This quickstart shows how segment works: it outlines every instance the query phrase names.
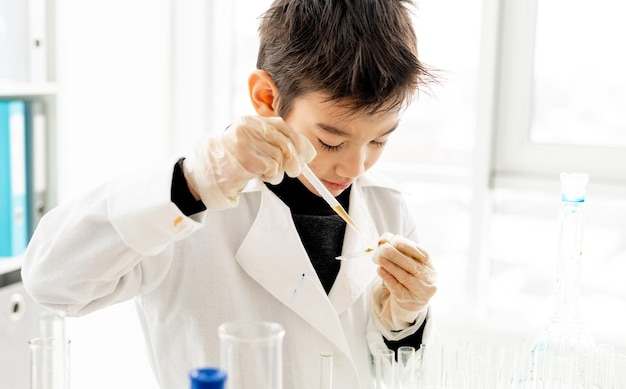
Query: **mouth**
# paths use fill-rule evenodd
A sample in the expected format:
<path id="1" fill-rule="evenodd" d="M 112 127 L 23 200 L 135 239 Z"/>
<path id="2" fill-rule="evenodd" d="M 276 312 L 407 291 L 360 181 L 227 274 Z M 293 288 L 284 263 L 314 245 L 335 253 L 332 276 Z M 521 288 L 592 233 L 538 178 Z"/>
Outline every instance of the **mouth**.
<path id="1" fill-rule="evenodd" d="M 332 191 L 338 191 L 340 192 L 346 190 L 351 184 L 351 182 L 343 183 L 337 183 L 324 180 L 322 180 L 322 181 L 327 188 Z"/>

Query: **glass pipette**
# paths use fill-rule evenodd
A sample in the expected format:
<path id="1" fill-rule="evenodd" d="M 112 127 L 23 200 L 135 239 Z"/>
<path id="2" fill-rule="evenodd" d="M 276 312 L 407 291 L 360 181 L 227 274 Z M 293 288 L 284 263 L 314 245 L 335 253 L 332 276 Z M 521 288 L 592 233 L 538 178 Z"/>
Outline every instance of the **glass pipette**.
<path id="1" fill-rule="evenodd" d="M 350 226 L 360 234 L 365 237 L 364 233 L 359 229 L 342 206 L 311 170 L 307 164 L 302 169 L 302 173 L 306 178 L 323 198 L 340 217 Z M 361 255 L 359 252 L 358 255 L 352 254 L 349 255 L 336 257 L 337 260 L 343 260 L 361 256 L 374 250 L 370 248 L 366 248 Z"/>
<path id="2" fill-rule="evenodd" d="M 305 177 L 323 198 L 331 207 L 344 221 L 358 232 L 362 234 L 343 207 L 311 170 L 307 164 L 302 169 L 302 173 Z"/>

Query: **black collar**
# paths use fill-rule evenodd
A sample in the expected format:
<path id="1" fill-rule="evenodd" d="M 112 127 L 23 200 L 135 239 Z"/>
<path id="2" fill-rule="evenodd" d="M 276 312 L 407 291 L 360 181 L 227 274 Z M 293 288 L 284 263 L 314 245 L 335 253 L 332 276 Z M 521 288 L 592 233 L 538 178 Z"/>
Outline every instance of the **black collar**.
<path id="1" fill-rule="evenodd" d="M 324 199 L 316 194 L 308 190 L 300 180 L 296 178 L 292 178 L 285 175 L 283 181 L 277 185 L 266 183 L 267 187 L 281 199 L 290 209 L 292 214 L 309 215 L 332 215 L 334 212 Z M 347 210 L 349 209 L 349 201 L 351 186 L 338 195 L 336 198 L 343 207 Z"/>

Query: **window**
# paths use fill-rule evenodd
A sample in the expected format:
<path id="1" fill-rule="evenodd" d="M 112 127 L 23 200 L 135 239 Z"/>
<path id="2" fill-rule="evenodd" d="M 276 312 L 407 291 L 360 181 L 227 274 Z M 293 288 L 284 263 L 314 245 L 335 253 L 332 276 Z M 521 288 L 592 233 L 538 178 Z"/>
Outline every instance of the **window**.
<path id="1" fill-rule="evenodd" d="M 626 10 L 621 1 L 603 0 L 591 4 L 580 1 L 519 1 L 503 1 L 503 10 L 500 71 L 496 167 L 501 176 L 509 177 L 518 173 L 535 176 L 546 175 L 553 177 L 563 170 L 587 171 L 597 182 L 626 183 L 626 111 L 622 108 L 626 98 L 626 76 L 622 70 L 626 62 L 626 54 L 616 47 L 623 46 L 626 26 L 619 20 Z"/>
<path id="2" fill-rule="evenodd" d="M 626 7 L 620 2 L 605 0 L 596 1 L 591 8 L 586 1 L 538 1 L 535 45 L 533 109 L 530 130 L 530 140 L 534 143 L 620 148 L 626 147 L 626 89 L 626 77 L 623 71 L 626 67 L 626 52 L 617 48 L 625 44 L 626 26 L 623 22 Z"/>
<path id="3" fill-rule="evenodd" d="M 624 289 L 612 274 L 623 274 L 626 256 L 624 219 L 626 206 L 624 195 L 626 180 L 626 112 L 623 108 L 626 97 L 625 53 L 616 47 L 623 46 L 626 27 L 620 20 L 626 9 L 621 1 L 603 0 L 592 4 L 579 1 L 518 0 L 501 2 L 500 34 L 496 109 L 494 182 L 489 254 L 491 271 L 488 298 L 489 311 L 541 325 L 549 313 L 556 265 L 559 195 L 558 176 L 561 171 L 582 171 L 590 174 L 586 207 L 581 310 L 586 323 L 602 340 L 619 338 L 620 330 L 626 325 Z"/>

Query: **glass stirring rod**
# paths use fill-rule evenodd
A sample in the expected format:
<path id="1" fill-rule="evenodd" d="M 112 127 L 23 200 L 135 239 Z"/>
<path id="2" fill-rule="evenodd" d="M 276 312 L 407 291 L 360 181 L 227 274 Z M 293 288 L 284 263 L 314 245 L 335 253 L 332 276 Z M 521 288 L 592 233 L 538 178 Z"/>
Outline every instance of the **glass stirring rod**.
<path id="1" fill-rule="evenodd" d="M 302 173 L 305 177 L 323 198 L 331 207 L 344 221 L 358 232 L 363 235 L 363 234 L 358 228 L 345 210 L 337 200 L 311 170 L 307 164 L 302 169 Z"/>

